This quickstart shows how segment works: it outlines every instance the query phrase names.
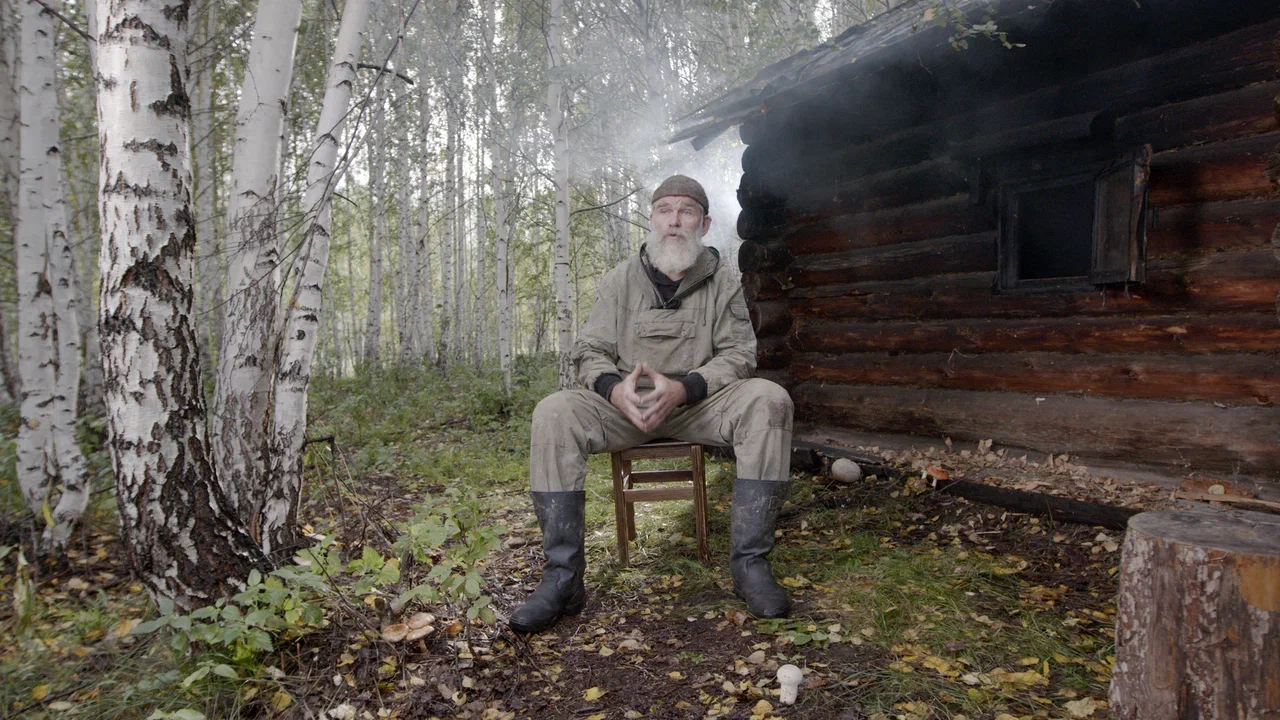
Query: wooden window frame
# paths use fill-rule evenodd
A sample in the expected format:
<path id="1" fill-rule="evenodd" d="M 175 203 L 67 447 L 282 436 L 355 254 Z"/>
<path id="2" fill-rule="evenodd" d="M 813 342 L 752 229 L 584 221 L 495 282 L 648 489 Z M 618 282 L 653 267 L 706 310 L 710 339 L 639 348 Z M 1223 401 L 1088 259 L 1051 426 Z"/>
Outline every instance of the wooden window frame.
<path id="1" fill-rule="evenodd" d="M 997 247 L 997 266 L 996 291 L 1003 293 L 1077 290 L 1118 283 L 1140 283 L 1144 281 L 1145 267 L 1148 183 L 1150 171 L 1150 146 L 1145 146 L 1126 152 L 1113 154 L 1105 160 L 1092 159 L 1074 162 L 1034 163 L 1039 167 L 1046 165 L 1071 166 L 1071 172 L 1011 174 L 1001 182 L 998 197 L 999 227 Z M 1019 279 L 1018 198 L 1023 194 L 1092 181 L 1094 188 L 1093 228 L 1090 249 L 1090 268 L 1087 275 L 1053 278 Z"/>

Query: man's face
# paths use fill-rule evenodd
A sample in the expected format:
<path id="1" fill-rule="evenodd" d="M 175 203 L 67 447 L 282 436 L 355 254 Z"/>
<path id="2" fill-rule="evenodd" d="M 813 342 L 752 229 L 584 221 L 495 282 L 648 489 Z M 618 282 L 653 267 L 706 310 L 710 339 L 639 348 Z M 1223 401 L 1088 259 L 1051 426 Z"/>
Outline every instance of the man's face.
<path id="1" fill-rule="evenodd" d="M 701 205 L 691 198 L 683 196 L 666 196 L 653 203 L 650 221 L 657 240 L 664 243 L 675 242 L 681 244 L 692 242 L 705 235 L 711 225 L 711 218 L 705 214 Z"/>

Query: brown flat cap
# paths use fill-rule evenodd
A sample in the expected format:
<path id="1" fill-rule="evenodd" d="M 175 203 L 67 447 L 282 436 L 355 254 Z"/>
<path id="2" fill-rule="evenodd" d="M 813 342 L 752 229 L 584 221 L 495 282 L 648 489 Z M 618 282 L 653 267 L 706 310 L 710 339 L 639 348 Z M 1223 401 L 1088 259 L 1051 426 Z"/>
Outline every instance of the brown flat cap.
<path id="1" fill-rule="evenodd" d="M 704 213 L 709 214 L 709 204 L 707 196 L 701 184 L 692 178 L 684 175 L 677 174 L 669 177 L 661 183 L 651 197 L 651 204 L 664 197 L 675 196 L 689 197 L 699 203 L 704 208 Z"/>

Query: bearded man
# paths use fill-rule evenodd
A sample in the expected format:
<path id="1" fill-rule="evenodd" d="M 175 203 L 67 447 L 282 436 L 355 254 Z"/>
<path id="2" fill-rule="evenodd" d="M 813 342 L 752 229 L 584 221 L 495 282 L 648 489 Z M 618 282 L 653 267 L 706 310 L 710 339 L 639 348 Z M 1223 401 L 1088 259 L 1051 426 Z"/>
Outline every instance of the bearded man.
<path id="1" fill-rule="evenodd" d="M 533 414 L 530 474 L 533 504 L 543 534 L 545 561 L 540 584 L 509 620 L 513 630 L 529 633 L 548 629 L 563 616 L 579 613 L 585 604 L 585 480 L 588 455 L 633 447 L 660 437 L 711 445 L 733 446 L 738 460 L 732 507 L 730 564 L 734 590 L 756 617 L 785 617 L 791 604 L 787 593 L 774 579 L 768 557 L 774 545 L 774 525 L 788 491 L 793 405 L 785 390 L 771 381 L 751 378 L 756 362 L 756 341 L 741 287 L 715 250 L 701 244 L 711 224 L 707 195 L 697 180 L 678 174 L 664 181 L 651 197 L 651 232 L 639 252 L 608 272 L 600 283 L 597 300 L 572 352 L 582 389 L 560 391 L 542 400 Z"/>

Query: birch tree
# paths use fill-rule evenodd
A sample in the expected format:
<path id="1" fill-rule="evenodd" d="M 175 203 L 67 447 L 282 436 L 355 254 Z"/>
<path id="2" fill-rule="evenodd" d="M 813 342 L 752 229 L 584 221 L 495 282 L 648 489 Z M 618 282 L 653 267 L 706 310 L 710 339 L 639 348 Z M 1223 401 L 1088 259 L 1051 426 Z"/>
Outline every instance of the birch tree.
<path id="1" fill-rule="evenodd" d="M 422 179 L 420 190 L 419 227 L 416 237 L 421 268 L 419 275 L 422 288 L 421 310 L 417 317 L 420 344 L 418 360 L 425 358 L 428 362 L 436 362 L 436 356 L 433 319 L 435 309 L 433 285 L 434 279 L 430 238 L 432 237 L 429 207 L 429 195 L 431 171 L 428 141 L 430 134 L 430 94 L 427 80 L 429 76 L 428 55 L 424 50 L 418 55 L 421 59 L 418 91 L 420 124 L 419 151 L 420 172 Z"/>
<path id="2" fill-rule="evenodd" d="M 197 286 L 198 325 L 202 327 L 201 336 L 207 347 L 221 348 L 224 311 L 222 249 L 219 240 L 219 223 L 214 220 L 217 194 L 215 161 L 217 148 L 214 136 L 213 109 L 213 82 L 219 54 L 210 50 L 217 25 L 219 2 L 215 0 L 202 0 L 191 15 L 195 23 L 195 30 L 192 34 L 193 48 L 203 49 L 195 79 L 195 91 L 192 96 L 191 148 L 195 177 L 195 214 L 199 247 L 196 278 Z"/>
<path id="3" fill-rule="evenodd" d="M 62 174 L 62 149 L 58 131 L 57 90 L 55 84 L 55 16 L 40 2 L 24 0 L 18 5 L 21 49 L 18 65 L 19 126 L 19 203 L 16 226 L 19 303 L 19 359 L 22 389 L 18 452 L 19 481 L 30 507 L 46 522 L 41 544 L 54 549 L 63 546 L 88 502 L 84 459 L 76 441 L 77 402 L 80 382 L 81 335 L 76 310 L 77 300 Z"/>
<path id="4" fill-rule="evenodd" d="M 303 254 L 293 298 L 289 304 L 275 385 L 270 483 L 264 490 L 260 537 L 265 551 L 289 547 L 295 541 L 296 513 L 302 478 L 302 451 L 305 440 L 308 391 L 323 309 L 325 276 L 329 258 L 332 196 L 341 173 L 339 154 L 365 28 L 370 10 L 370 0 L 346 0 L 326 83 L 326 89 L 310 157 L 302 206 L 308 220 L 303 238 Z M 338 352 L 335 331 L 334 352 Z"/>
<path id="5" fill-rule="evenodd" d="M 384 151 L 381 143 L 376 140 L 370 144 L 369 161 L 369 184 L 372 225 L 370 229 L 370 264 L 368 308 L 364 341 L 364 363 L 376 367 L 380 362 L 381 328 L 383 309 L 383 263 L 382 250 L 385 203 L 383 196 Z M 385 116 L 384 103 L 379 90 L 375 87 L 372 111 L 371 133 L 374 138 L 380 138 L 385 131 Z"/>
<path id="6" fill-rule="evenodd" d="M 553 271 L 556 299 L 556 313 L 558 324 L 558 348 L 559 352 L 558 375 L 560 389 L 572 388 L 573 382 L 570 354 L 573 335 L 570 289 L 570 265 L 568 147 L 568 122 L 563 95 L 563 45 L 561 36 L 563 20 L 562 0 L 550 0 L 550 14 L 547 30 L 549 82 L 547 92 L 548 121 L 552 132 L 555 193 L 555 238 Z"/>
<path id="7" fill-rule="evenodd" d="M 229 250 L 224 341 L 219 353 L 215 400 L 216 446 L 221 482 L 255 537 L 261 539 L 262 487 L 266 486 L 268 412 L 272 387 L 279 298 L 279 239 L 277 231 L 277 193 L 285 113 L 302 10 L 302 0 L 273 0 L 259 3 L 238 107 L 226 236 Z"/>
<path id="8" fill-rule="evenodd" d="M 18 104 L 15 85 L 18 31 L 16 20 L 10 0 L 0 0 L 0 208 L 5 224 L 12 234 L 16 224 L 18 168 Z M 0 312 L 0 388 L 16 402 L 20 397 L 20 379 L 11 354 L 7 320 Z M 14 247 L 11 236 L 3 239 L 5 247 Z"/>
<path id="9" fill-rule="evenodd" d="M 250 568 L 263 562 L 261 551 L 237 521 L 235 506 L 220 488 L 206 426 L 207 414 L 202 391 L 198 334 L 192 319 L 195 230 L 192 211 L 186 52 L 188 36 L 185 14 L 146 0 L 99 0 L 98 124 L 100 149 L 100 214 L 102 221 L 100 316 L 104 368 L 106 372 L 109 437 L 124 544 L 135 575 L 154 596 L 172 598 L 178 608 L 190 609 L 231 593 Z"/>

